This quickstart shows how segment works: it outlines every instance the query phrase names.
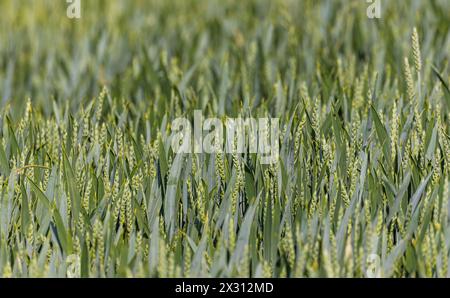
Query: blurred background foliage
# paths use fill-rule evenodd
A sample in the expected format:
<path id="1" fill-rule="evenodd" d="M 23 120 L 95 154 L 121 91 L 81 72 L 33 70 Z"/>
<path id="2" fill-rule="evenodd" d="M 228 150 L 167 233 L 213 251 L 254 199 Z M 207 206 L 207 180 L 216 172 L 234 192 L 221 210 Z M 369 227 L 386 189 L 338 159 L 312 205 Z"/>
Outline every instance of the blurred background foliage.
<path id="1" fill-rule="evenodd" d="M 47 104 L 49 99 L 75 110 L 98 94 L 103 85 L 109 86 L 113 97 L 130 99 L 138 108 L 150 106 L 156 109 L 172 106 L 173 84 L 187 100 L 186 106 L 201 105 L 215 113 L 233 112 L 233 107 L 242 99 L 245 88 L 251 92 L 253 98 L 248 99 L 252 108 L 257 108 L 264 99 L 270 99 L 274 94 L 273 85 L 278 80 L 286 80 L 289 75 L 289 63 L 295 63 L 298 78 L 311 84 L 318 77 L 327 85 L 336 72 L 338 57 L 345 63 L 353 62 L 360 71 L 368 62 L 382 77 L 386 66 L 392 69 L 392 77 L 402 73 L 400 62 L 410 46 L 408 37 L 413 26 L 417 27 L 422 38 L 422 52 L 425 60 L 440 67 L 442 72 L 447 68 L 450 45 L 449 32 L 449 2 L 445 0 L 431 0 L 381 1 L 382 19 L 368 19 L 365 12 L 369 4 L 362 0 L 246 1 L 215 0 L 207 1 L 183 0 L 81 1 L 82 19 L 70 19 L 66 17 L 67 2 L 57 0 L 17 1 L 1 0 L 0 5 L 0 87 L 1 107 L 11 101 L 14 112 L 22 109 L 26 98 L 31 97 L 34 104 L 49 114 L 52 106 Z M 207 98 L 225 96 L 227 100 L 223 106 L 216 106 L 210 103 L 188 100 L 192 95 L 191 89 L 195 93 L 204 93 Z M 179 71 L 168 85 L 164 63 L 175 66 Z M 252 55 L 258 55 L 260 63 L 248 64 Z M 248 85 L 243 87 L 245 75 Z"/>

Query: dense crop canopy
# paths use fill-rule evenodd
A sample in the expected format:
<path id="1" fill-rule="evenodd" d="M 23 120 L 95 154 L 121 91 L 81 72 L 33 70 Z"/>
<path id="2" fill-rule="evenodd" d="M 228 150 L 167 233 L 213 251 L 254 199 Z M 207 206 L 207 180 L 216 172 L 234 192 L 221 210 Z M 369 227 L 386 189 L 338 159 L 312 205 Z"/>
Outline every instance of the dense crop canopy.
<path id="1" fill-rule="evenodd" d="M 65 1 L 38 0 L 34 1 L 0 1 L 0 276 L 9 277 L 204 277 L 361 277 L 365 276 L 428 277 L 447 277 L 450 234 L 448 221 L 450 170 L 450 108 L 449 71 L 450 35 L 449 1 L 383 1 L 380 20 L 366 17 L 367 1 L 206 1 L 82 0 L 81 19 L 67 19 Z M 172 122 L 181 116 L 193 123 L 195 110 L 224 122 L 231 118 L 279 118 L 278 156 L 276 163 L 263 163 L 259 152 L 221 153 L 175 153 L 171 145 Z"/>

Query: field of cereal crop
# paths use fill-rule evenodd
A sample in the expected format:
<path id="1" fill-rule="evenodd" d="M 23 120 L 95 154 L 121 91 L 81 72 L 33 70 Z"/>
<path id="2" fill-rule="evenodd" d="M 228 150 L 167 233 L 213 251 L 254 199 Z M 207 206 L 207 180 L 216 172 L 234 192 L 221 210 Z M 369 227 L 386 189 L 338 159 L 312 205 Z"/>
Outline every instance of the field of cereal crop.
<path id="1" fill-rule="evenodd" d="M 359 0 L 273 0 L 208 0 L 130 0 L 81 0 L 80 18 L 68 18 L 66 1 L 42 0 L 0 1 L 0 277 L 440 277 L 449 277 L 448 262 L 450 243 L 449 211 L 450 161 L 450 2 L 446 0 L 380 1 L 380 8 Z M 279 130 L 259 129 L 256 139 L 272 136 L 270 147 L 273 159 L 264 159 L 264 154 L 251 148 L 253 139 L 242 131 L 244 142 L 240 152 L 221 150 L 228 139 L 235 146 L 238 140 L 223 127 L 230 119 L 268 119 L 279 124 Z M 195 145 L 206 143 L 214 127 L 196 126 L 197 115 L 214 119 L 224 134 L 214 135 L 213 152 L 195 150 Z M 173 144 L 191 140 L 184 152 L 177 151 Z M 181 133 L 176 119 L 192 128 Z M 369 12 L 379 12 L 379 18 L 371 18 Z"/>

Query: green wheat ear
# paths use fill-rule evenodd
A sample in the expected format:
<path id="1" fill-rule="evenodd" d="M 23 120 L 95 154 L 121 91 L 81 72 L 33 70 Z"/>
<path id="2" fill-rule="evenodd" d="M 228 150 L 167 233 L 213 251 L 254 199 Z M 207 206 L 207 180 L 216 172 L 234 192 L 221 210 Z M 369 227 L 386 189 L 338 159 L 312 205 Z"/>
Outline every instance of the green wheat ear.
<path id="1" fill-rule="evenodd" d="M 416 27 L 414 27 L 413 30 L 411 38 L 412 42 L 412 46 L 414 62 L 416 71 L 417 71 L 419 74 L 422 68 L 421 53 L 420 49 L 419 38 L 418 33 Z"/>
<path id="2" fill-rule="evenodd" d="M 408 99 L 411 101 L 414 99 L 415 92 L 414 91 L 414 84 L 410 66 L 409 61 L 407 57 L 405 57 L 404 60 L 404 66 L 403 64 L 404 69 L 404 73 L 406 85 Z"/>

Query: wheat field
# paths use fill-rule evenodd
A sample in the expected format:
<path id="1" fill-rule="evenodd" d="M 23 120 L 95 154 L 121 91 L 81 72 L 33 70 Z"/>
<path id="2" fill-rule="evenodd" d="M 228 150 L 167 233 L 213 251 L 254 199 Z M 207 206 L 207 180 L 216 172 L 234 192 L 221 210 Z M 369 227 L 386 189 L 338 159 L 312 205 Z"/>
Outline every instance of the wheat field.
<path id="1" fill-rule="evenodd" d="M 356 0 L 250 1 L 81 0 L 81 19 L 67 18 L 65 1 L 44 0 L 0 2 L 0 277 L 449 277 L 450 96 L 449 56 L 450 52 L 450 1 L 381 1 L 381 18 L 370 19 L 367 15 L 368 2 Z M 208 116 L 224 120 L 239 117 L 270 117 L 279 119 L 278 160 L 269 164 L 261 162 L 261 156 L 245 147 L 244 153 L 177 153 L 171 148 L 172 120 L 182 117 L 192 120 L 196 109 Z"/>

